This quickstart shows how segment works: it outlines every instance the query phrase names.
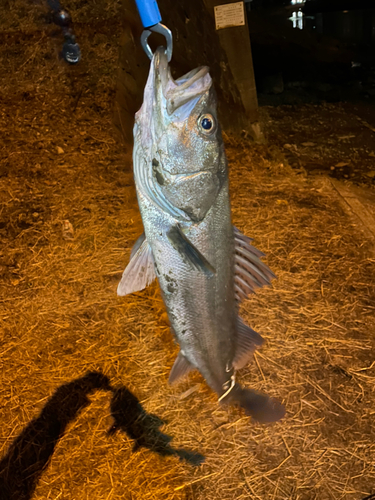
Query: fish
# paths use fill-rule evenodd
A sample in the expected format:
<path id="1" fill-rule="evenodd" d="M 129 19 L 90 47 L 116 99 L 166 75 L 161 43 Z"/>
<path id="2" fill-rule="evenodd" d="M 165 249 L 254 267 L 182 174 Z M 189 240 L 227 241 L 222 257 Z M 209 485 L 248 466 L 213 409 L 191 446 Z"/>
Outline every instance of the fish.
<path id="1" fill-rule="evenodd" d="M 236 372 L 247 364 L 264 341 L 260 335 L 245 324 L 238 314 L 240 303 L 258 288 L 269 284 L 275 275 L 261 259 L 265 255 L 251 245 L 252 241 L 232 225 L 229 191 L 228 166 L 217 111 L 217 99 L 208 67 L 200 67 L 175 80 L 172 76 L 164 48 L 155 50 L 144 92 L 143 104 L 135 116 L 133 158 L 134 179 L 144 231 L 133 246 L 129 262 L 118 286 L 117 295 L 123 296 L 143 289 L 157 278 L 174 337 L 179 345 L 180 351 L 170 373 L 169 382 L 174 383 L 194 369 L 198 370 L 222 403 L 239 404 L 254 421 L 265 423 L 278 421 L 285 415 L 285 408 L 278 400 L 251 389 L 245 388 L 236 382 Z"/>

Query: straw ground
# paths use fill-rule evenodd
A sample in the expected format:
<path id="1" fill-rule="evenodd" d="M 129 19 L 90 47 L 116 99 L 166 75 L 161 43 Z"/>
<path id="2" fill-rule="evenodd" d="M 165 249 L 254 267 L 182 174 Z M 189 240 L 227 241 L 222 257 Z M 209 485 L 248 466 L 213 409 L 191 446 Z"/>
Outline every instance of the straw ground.
<path id="1" fill-rule="evenodd" d="M 23 26 L 22 36 L 9 25 L 5 44 L 1 50 L 1 158 L 0 162 L 1 348 L 0 427 L 1 485 L 24 480 L 24 489 L 17 498 L 78 500 L 155 499 L 229 500 L 250 498 L 266 500 L 359 499 L 375 490 L 375 416 L 374 263 L 371 244 L 347 217 L 324 183 L 294 173 L 278 152 L 264 146 L 256 147 L 227 138 L 227 150 L 231 168 L 233 222 L 267 254 L 266 261 L 279 278 L 243 303 L 241 314 L 266 340 L 266 344 L 240 374 L 241 382 L 281 399 L 288 410 L 284 421 L 266 427 L 253 423 L 238 409 L 221 406 L 197 372 L 175 387 L 167 386 L 168 375 L 179 348 L 173 342 L 157 285 L 125 298 L 116 297 L 116 286 L 127 263 L 132 244 L 142 230 L 131 173 L 131 162 L 110 126 L 116 81 L 117 33 L 122 28 L 111 20 L 98 35 L 76 28 L 83 51 L 89 55 L 84 71 L 65 67 L 55 56 L 56 40 L 44 34 L 42 38 Z M 119 425 L 117 432 L 108 433 L 114 422 L 113 393 L 127 388 L 138 400 L 139 419 L 147 423 L 151 413 L 163 421 L 159 431 L 174 438 L 163 450 L 186 450 L 186 454 L 162 454 L 163 446 L 150 444 L 152 425 L 142 427 L 144 434 L 137 438 L 146 445 L 134 449 L 134 438 Z M 191 451 L 206 456 L 201 466 L 184 459 Z M 87 387 L 80 379 L 92 371 L 97 380 Z M 50 406 L 61 393 L 58 405 Z"/>

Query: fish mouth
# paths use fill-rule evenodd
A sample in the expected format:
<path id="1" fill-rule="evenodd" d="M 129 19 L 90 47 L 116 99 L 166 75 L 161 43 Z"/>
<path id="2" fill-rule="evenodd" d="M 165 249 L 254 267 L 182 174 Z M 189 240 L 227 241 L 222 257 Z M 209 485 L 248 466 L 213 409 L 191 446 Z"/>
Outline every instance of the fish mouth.
<path id="1" fill-rule="evenodd" d="M 198 101 L 200 97 L 208 91 L 212 85 L 212 80 L 209 74 L 209 68 L 206 66 L 199 67 L 189 72 L 176 80 L 172 77 L 165 50 L 163 47 L 159 47 L 155 53 L 153 61 L 154 64 L 155 92 L 163 94 L 158 96 L 159 98 L 163 97 L 166 102 L 166 107 L 168 115 L 172 115 L 180 108 L 188 103 Z"/>

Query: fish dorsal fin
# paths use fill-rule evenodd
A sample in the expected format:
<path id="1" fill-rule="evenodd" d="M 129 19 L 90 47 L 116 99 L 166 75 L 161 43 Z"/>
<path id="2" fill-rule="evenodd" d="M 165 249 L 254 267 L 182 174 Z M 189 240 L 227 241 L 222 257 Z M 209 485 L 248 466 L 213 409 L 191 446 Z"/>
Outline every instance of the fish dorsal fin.
<path id="1" fill-rule="evenodd" d="M 120 296 L 124 296 L 128 294 L 142 290 L 148 286 L 155 278 L 154 263 L 151 249 L 143 233 L 136 242 L 132 250 L 130 261 L 123 274 L 117 289 L 117 294 Z"/>
<path id="2" fill-rule="evenodd" d="M 241 233 L 238 229 L 234 227 L 235 247 L 235 293 L 237 301 L 241 301 L 258 288 L 270 284 L 271 280 L 275 278 L 274 274 L 265 263 L 259 259 L 265 255 L 250 244 L 252 240 Z"/>
<path id="3" fill-rule="evenodd" d="M 245 324 L 242 319 L 238 316 L 237 320 L 236 331 L 236 347 L 235 354 L 233 362 L 233 366 L 236 370 L 240 369 L 245 366 L 250 359 L 256 349 L 264 343 L 264 339 L 260 335 Z"/>
<path id="4" fill-rule="evenodd" d="M 180 254 L 181 258 L 193 268 L 199 271 L 203 272 L 209 276 L 212 276 L 216 272 L 213 267 L 196 247 L 191 243 L 178 225 L 171 227 L 167 234 L 167 237 L 173 248 Z"/>
<path id="5" fill-rule="evenodd" d="M 171 370 L 168 382 L 172 384 L 176 382 L 183 377 L 189 373 L 193 368 L 191 364 L 185 357 L 180 351 L 177 357 Z"/>

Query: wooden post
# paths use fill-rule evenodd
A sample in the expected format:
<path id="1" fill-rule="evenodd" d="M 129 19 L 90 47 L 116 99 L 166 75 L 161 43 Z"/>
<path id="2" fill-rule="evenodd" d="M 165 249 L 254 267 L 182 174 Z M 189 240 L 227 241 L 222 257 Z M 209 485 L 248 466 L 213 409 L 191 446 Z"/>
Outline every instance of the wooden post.
<path id="1" fill-rule="evenodd" d="M 225 51 L 228 59 L 228 63 L 241 96 L 246 115 L 250 123 L 258 122 L 258 104 L 255 81 L 249 32 L 247 23 L 246 10 L 245 13 L 245 25 L 224 28 L 217 31 L 221 45 Z M 234 3 L 238 2 L 238 0 L 203 0 L 214 19 L 214 7 L 220 5 Z"/>

